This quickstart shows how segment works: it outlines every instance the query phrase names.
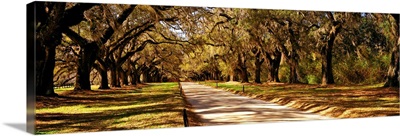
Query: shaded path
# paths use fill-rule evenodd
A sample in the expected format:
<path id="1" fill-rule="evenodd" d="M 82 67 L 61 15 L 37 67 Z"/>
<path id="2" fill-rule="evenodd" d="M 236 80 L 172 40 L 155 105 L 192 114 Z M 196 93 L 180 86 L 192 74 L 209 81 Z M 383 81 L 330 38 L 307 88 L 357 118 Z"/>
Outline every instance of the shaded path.
<path id="1" fill-rule="evenodd" d="M 181 82 L 182 88 L 186 95 L 187 101 L 191 103 L 194 109 L 193 111 L 200 116 L 203 120 L 204 124 L 208 126 L 213 125 L 241 124 L 245 123 L 268 122 L 292 121 L 326 119 L 330 119 L 328 117 L 324 117 L 319 115 L 302 111 L 284 106 L 282 106 L 272 103 L 237 95 L 224 91 L 220 89 L 216 89 L 208 86 L 200 85 L 196 83 L 188 82 Z"/>

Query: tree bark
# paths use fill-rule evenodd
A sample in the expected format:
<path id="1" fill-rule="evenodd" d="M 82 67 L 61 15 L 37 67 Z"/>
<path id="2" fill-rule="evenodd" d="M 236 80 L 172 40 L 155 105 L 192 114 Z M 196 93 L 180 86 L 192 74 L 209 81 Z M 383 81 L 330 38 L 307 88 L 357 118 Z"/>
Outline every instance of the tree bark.
<path id="1" fill-rule="evenodd" d="M 56 96 L 58 95 L 54 92 L 53 83 L 53 72 L 55 65 L 55 47 L 53 46 L 47 46 L 41 51 L 37 50 L 37 56 L 42 56 L 38 54 L 42 54 L 44 55 L 43 57 L 45 58 L 41 58 L 37 57 L 36 64 L 37 64 L 36 69 L 36 75 L 37 80 L 36 85 L 36 93 L 37 95 L 48 96 Z"/>
<path id="2" fill-rule="evenodd" d="M 111 87 L 121 87 L 118 80 L 118 73 L 117 68 L 111 67 L 111 71 L 110 69 L 111 73 Z"/>
<path id="3" fill-rule="evenodd" d="M 256 53 L 255 66 L 256 66 L 255 71 L 255 83 L 259 83 L 260 85 L 261 81 L 261 66 L 264 61 L 265 60 L 261 58 L 261 51 L 259 51 Z"/>
<path id="4" fill-rule="evenodd" d="M 280 66 L 278 60 L 274 60 L 269 62 L 268 71 L 269 71 L 268 78 L 268 82 L 280 82 L 279 75 L 279 68 Z"/>
<path id="5" fill-rule="evenodd" d="M 279 69 L 282 56 L 282 53 L 280 52 L 276 49 L 273 53 L 273 56 L 272 56 L 267 52 L 265 52 L 265 56 L 267 56 L 268 65 L 267 70 L 268 68 L 268 82 L 280 82 L 279 75 Z"/>
<path id="6" fill-rule="evenodd" d="M 128 77 L 127 72 L 123 71 L 125 70 L 120 69 L 120 81 L 123 86 L 127 86 L 128 84 Z"/>
<path id="7" fill-rule="evenodd" d="M 55 65 L 55 47 L 61 43 L 62 33 L 60 24 L 62 19 L 64 18 L 65 8 L 65 3 L 38 2 L 36 3 L 37 7 L 37 22 L 35 22 L 35 26 L 38 26 L 35 31 L 36 31 L 36 84 L 35 82 L 36 88 L 36 94 L 46 96 L 58 96 L 54 91 L 53 84 L 53 73 Z M 46 12 L 45 9 L 47 7 L 52 10 Z M 40 21 L 40 27 L 38 25 Z"/>
<path id="8" fill-rule="evenodd" d="M 334 39 L 329 41 L 328 40 L 328 45 L 322 48 L 322 53 L 321 51 L 322 59 L 322 85 L 333 84 L 334 84 L 333 72 L 332 63 L 332 48 Z"/>
<path id="9" fill-rule="evenodd" d="M 247 69 L 246 68 L 242 68 L 241 70 L 240 68 L 240 75 L 242 84 L 243 83 L 248 83 L 249 81 L 247 73 Z"/>
<path id="10" fill-rule="evenodd" d="M 329 32 L 327 44 L 325 44 L 322 48 L 321 52 L 322 58 L 322 85 L 333 84 L 334 84 L 334 80 L 332 62 L 332 51 L 334 43 L 335 40 L 342 27 L 340 22 L 335 19 L 333 13 L 329 13 L 326 15 L 328 15 L 332 24 L 330 32 Z"/>
<path id="11" fill-rule="evenodd" d="M 101 69 L 102 70 L 98 70 L 100 74 L 101 80 L 100 84 L 99 89 L 110 89 L 110 87 L 108 85 L 108 81 L 107 70 Z"/>
<path id="12" fill-rule="evenodd" d="M 130 76 L 130 84 L 133 85 L 137 85 L 137 81 L 136 77 L 134 73 L 131 73 Z"/>
<path id="13" fill-rule="evenodd" d="M 300 81 L 298 79 L 297 69 L 298 65 L 298 59 L 297 50 L 299 47 L 299 45 L 298 40 L 299 40 L 295 34 L 294 30 L 292 28 L 292 22 L 289 21 L 288 25 L 288 29 L 290 36 L 290 40 L 289 40 L 291 44 L 292 48 L 290 52 L 290 54 L 286 54 L 287 57 L 288 55 L 288 60 L 290 67 L 290 72 L 289 83 L 300 83 Z"/>
<path id="14" fill-rule="evenodd" d="M 142 76 L 142 81 L 143 83 L 147 83 L 148 81 L 148 74 L 147 73 L 143 73 Z"/>
<path id="15" fill-rule="evenodd" d="M 148 81 L 148 72 L 150 71 L 149 68 L 144 68 L 141 73 L 142 81 L 142 83 L 147 83 Z"/>
<path id="16" fill-rule="evenodd" d="M 136 68 L 132 71 L 131 76 L 132 74 L 132 82 L 131 80 L 132 84 L 131 82 L 132 85 L 136 85 L 140 83 L 141 83 L 140 80 L 140 74 L 139 74 L 137 69 Z"/>
<path id="17" fill-rule="evenodd" d="M 109 85 L 108 84 L 108 77 L 107 70 L 108 70 L 105 63 L 101 60 L 97 59 L 97 60 L 98 63 L 95 63 L 96 65 L 95 69 L 96 67 L 97 71 L 99 71 L 100 77 L 101 78 L 100 85 L 98 89 L 110 89 Z"/>
<path id="18" fill-rule="evenodd" d="M 80 54 L 79 53 L 80 56 L 78 61 L 78 65 L 76 79 L 74 90 L 91 90 L 90 77 L 90 73 L 95 60 L 96 59 L 97 45 L 92 43 L 89 43 L 89 44 L 81 46 Z"/>
<path id="19" fill-rule="evenodd" d="M 234 81 L 234 72 L 232 72 L 229 76 L 229 81 Z"/>
<path id="20" fill-rule="evenodd" d="M 387 74 L 387 78 L 385 83 L 384 86 L 385 87 L 399 87 L 399 81 L 400 83 L 399 74 L 399 55 L 399 47 L 400 45 L 397 45 L 392 51 L 391 56 L 391 60 Z M 399 39 L 400 41 L 400 38 Z"/>
<path id="21" fill-rule="evenodd" d="M 298 81 L 297 68 L 298 64 L 297 59 L 296 61 L 294 57 L 296 56 L 291 56 L 289 62 L 290 68 L 290 72 L 289 83 L 300 83 L 299 79 Z"/>
<path id="22" fill-rule="evenodd" d="M 150 77 L 152 83 L 153 82 L 160 82 L 159 78 L 160 80 L 160 77 L 159 72 L 156 70 L 154 70 L 151 75 L 151 79 Z"/>
<path id="23" fill-rule="evenodd" d="M 399 19 L 399 15 L 397 14 L 391 14 L 391 16 L 395 19 L 396 23 L 395 28 L 398 39 L 397 40 L 394 47 L 393 48 L 391 54 L 391 60 L 387 74 L 386 83 L 385 81 L 384 87 L 399 87 L 400 78 L 399 77 L 399 56 L 400 58 L 399 52 L 400 42 L 399 25 L 400 27 Z"/>
<path id="24" fill-rule="evenodd" d="M 239 53 L 238 56 L 238 62 L 239 60 L 238 67 L 238 71 L 240 74 L 241 82 L 244 83 L 248 83 L 249 81 L 248 77 L 248 73 L 246 65 L 246 59 L 244 55 L 244 54 Z"/>
<path id="25" fill-rule="evenodd" d="M 136 80 L 137 85 L 138 84 L 142 83 L 140 79 L 140 73 L 137 71 L 133 73 Z"/>

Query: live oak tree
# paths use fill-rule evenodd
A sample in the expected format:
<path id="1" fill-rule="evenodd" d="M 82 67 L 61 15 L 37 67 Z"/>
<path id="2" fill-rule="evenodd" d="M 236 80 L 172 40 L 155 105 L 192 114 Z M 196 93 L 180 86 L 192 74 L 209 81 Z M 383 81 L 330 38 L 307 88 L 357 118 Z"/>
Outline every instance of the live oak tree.
<path id="1" fill-rule="evenodd" d="M 267 61 L 269 74 L 268 81 L 273 82 L 280 82 L 279 78 L 278 73 L 282 55 L 287 59 L 285 59 L 290 66 L 290 70 L 289 83 L 297 83 L 299 82 L 297 70 L 299 58 L 298 52 L 301 50 L 299 41 L 300 33 L 304 33 L 304 26 L 300 23 L 302 23 L 304 17 L 301 16 L 299 11 L 280 11 L 254 10 L 250 10 L 250 16 L 247 22 L 250 23 L 250 30 L 251 38 L 253 38 L 259 46 L 262 51 L 264 57 Z"/>
<path id="2" fill-rule="evenodd" d="M 115 40 L 110 39 L 111 43 L 104 47 L 105 54 L 101 56 L 97 59 L 99 64 L 103 70 L 108 69 L 111 71 L 111 87 L 120 87 L 120 80 L 126 84 L 126 73 L 121 68 L 125 63 L 129 59 L 137 53 L 143 50 L 148 44 L 152 44 L 171 43 L 169 38 L 165 37 L 164 36 L 163 41 L 158 41 L 153 39 L 150 35 L 154 35 L 154 33 L 149 35 L 149 31 L 150 32 L 154 31 L 160 27 L 163 27 L 160 29 L 167 29 L 162 26 L 158 25 L 159 23 L 174 22 L 180 17 L 178 16 L 174 16 L 169 12 L 177 10 L 177 9 L 169 7 L 153 6 L 140 6 L 134 10 L 132 14 L 121 28 L 126 30 L 118 32 L 114 38 Z M 104 87 L 106 83 L 105 78 L 101 78 L 104 80 L 100 87 Z M 139 82 L 137 74 L 132 74 L 137 76 L 137 78 L 132 78 Z M 102 77 L 106 77 L 107 76 L 104 71 Z"/>
<path id="3" fill-rule="evenodd" d="M 338 13 L 326 12 L 328 13 L 324 13 L 328 18 L 327 24 L 328 23 L 329 24 L 325 30 L 328 33 L 323 34 L 322 40 L 325 41 L 321 44 L 323 44 L 321 48 L 322 64 L 322 85 L 333 84 L 334 82 L 333 72 L 332 63 L 332 50 L 337 36 L 340 32 L 342 27 L 343 21 L 342 19 L 341 21 Z"/>
<path id="4" fill-rule="evenodd" d="M 346 21 L 346 25 L 343 25 L 341 33 L 337 36 L 336 41 L 332 54 L 341 54 L 333 56 L 334 72 L 337 84 L 356 84 L 365 83 L 367 84 L 383 82 L 387 69 L 388 59 L 390 47 L 380 25 L 380 24 L 385 21 L 376 19 L 373 14 L 367 13 L 353 13 L 347 15 L 350 16 Z M 349 69 L 350 66 L 353 69 Z"/>
<path id="5" fill-rule="evenodd" d="M 53 87 L 53 71 L 55 64 L 55 50 L 56 46 L 60 44 L 62 35 L 61 34 L 61 28 L 60 24 L 64 17 L 65 9 L 65 3 L 56 3 L 42 2 L 36 3 L 37 9 L 37 22 L 35 23 L 36 29 L 36 52 L 37 50 L 36 61 L 36 95 L 55 95 Z"/>
<path id="6" fill-rule="evenodd" d="M 220 38 L 212 37 L 208 37 L 213 41 L 220 45 L 228 46 L 232 56 L 233 60 L 233 64 L 235 64 L 234 68 L 234 72 L 238 74 L 240 78 L 241 82 L 249 82 L 248 61 L 250 56 L 247 52 L 251 52 L 251 46 L 246 43 L 248 35 L 246 31 L 242 26 L 241 21 L 246 15 L 245 10 L 241 9 L 222 9 L 218 12 L 215 25 L 212 28 L 210 33 L 218 33 L 222 34 L 227 37 L 218 37 Z"/>
<path id="7" fill-rule="evenodd" d="M 55 65 L 55 50 L 57 45 L 61 44 L 62 35 L 62 31 L 66 28 L 78 24 L 83 18 L 83 12 L 89 9 L 96 4 L 68 4 L 61 2 L 60 3 L 54 2 L 36 2 L 36 10 L 37 22 L 35 23 L 36 29 L 36 54 L 37 52 L 36 61 L 37 61 L 36 68 L 36 94 L 39 95 L 53 96 L 55 95 L 53 87 L 53 73 Z"/>
<path id="8" fill-rule="evenodd" d="M 74 90 L 91 90 L 90 79 L 90 72 L 94 63 L 97 59 L 98 53 L 100 47 L 104 46 L 107 42 L 113 35 L 117 31 L 115 31 L 126 19 L 134 9 L 137 5 L 130 5 L 127 7 L 123 8 L 123 9 L 118 17 L 115 21 L 111 21 L 113 26 L 108 26 L 108 28 L 101 29 L 99 26 L 106 26 L 111 24 L 105 24 L 102 22 L 90 22 L 94 24 L 94 25 L 90 27 L 95 27 L 92 29 L 100 29 L 98 34 L 96 32 L 93 41 L 86 39 L 79 35 L 75 32 L 70 29 L 66 29 L 65 32 L 67 36 L 74 40 L 74 42 L 78 43 L 81 47 L 80 52 L 80 57 L 78 65 L 77 77 Z M 106 12 L 108 11 L 107 6 L 98 6 L 99 10 Z M 96 18 L 98 15 L 96 11 L 92 14 L 91 14 L 93 18 Z M 106 19 L 113 19 L 113 17 L 109 17 Z M 114 5 L 109 5 L 112 6 Z"/>
<path id="9" fill-rule="evenodd" d="M 148 82 L 176 81 L 184 79 L 199 80 L 216 80 L 250 82 L 260 83 L 265 82 L 311 83 L 330 84 L 368 84 L 385 82 L 385 86 L 398 86 L 398 50 L 399 45 L 398 16 L 386 14 L 329 12 L 307 11 L 219 8 L 207 7 L 189 7 L 137 5 L 61 3 L 43 2 L 38 4 L 37 36 L 37 95 L 55 95 L 53 86 L 69 84 L 75 81 L 75 90 L 91 90 L 91 84 L 100 84 L 100 89 L 105 89 Z"/>

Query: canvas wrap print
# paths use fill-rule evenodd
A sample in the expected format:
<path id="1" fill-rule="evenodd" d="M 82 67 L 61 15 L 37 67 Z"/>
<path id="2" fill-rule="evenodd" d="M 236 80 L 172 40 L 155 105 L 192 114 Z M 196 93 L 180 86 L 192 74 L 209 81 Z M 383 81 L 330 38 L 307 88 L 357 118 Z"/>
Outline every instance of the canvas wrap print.
<path id="1" fill-rule="evenodd" d="M 180 6 L 55 2 L 32 2 L 27 5 L 27 122 L 28 132 L 35 134 L 52 134 L 86 132 L 207 126 L 337 119 L 391 116 L 399 116 L 399 15 L 386 13 L 360 13 L 321 11 L 281 10 L 210 7 L 184 7 Z"/>

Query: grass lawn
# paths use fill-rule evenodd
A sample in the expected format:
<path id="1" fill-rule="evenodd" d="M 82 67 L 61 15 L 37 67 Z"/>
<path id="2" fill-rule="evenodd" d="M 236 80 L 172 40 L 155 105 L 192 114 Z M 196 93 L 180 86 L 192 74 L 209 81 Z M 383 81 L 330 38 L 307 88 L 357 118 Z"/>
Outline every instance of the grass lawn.
<path id="1" fill-rule="evenodd" d="M 60 94 L 66 92 L 67 92 L 74 89 L 74 87 L 66 87 L 64 88 L 56 88 L 54 89 L 55 93 Z M 91 85 L 91 89 L 94 90 L 98 89 L 99 85 Z"/>
<path id="2" fill-rule="evenodd" d="M 358 86 L 357 85 L 351 86 L 346 86 L 332 85 L 322 88 L 317 85 L 297 84 L 284 84 L 280 83 L 272 84 L 243 84 L 236 82 L 225 82 L 223 83 L 218 83 L 218 88 L 222 88 L 231 92 L 238 94 L 272 102 L 306 111 L 309 111 L 332 117 L 341 118 L 375 117 L 380 116 L 395 116 L 400 114 L 400 110 L 399 93 L 398 88 L 381 88 L 382 84 Z M 198 82 L 206 85 L 216 87 L 216 82 Z M 243 85 L 244 87 L 244 93 L 243 90 Z"/>
<path id="3" fill-rule="evenodd" d="M 115 130 L 140 129 L 162 128 L 183 127 L 182 110 L 185 106 L 184 100 L 180 97 L 178 83 L 153 83 L 144 85 L 101 90 L 85 91 L 80 92 L 68 91 L 73 89 L 66 88 L 62 90 L 55 90 L 61 95 L 58 97 L 37 97 L 36 108 L 36 134 L 50 134 L 59 133 L 82 132 L 89 132 Z M 97 87 L 92 88 L 97 90 Z"/>

